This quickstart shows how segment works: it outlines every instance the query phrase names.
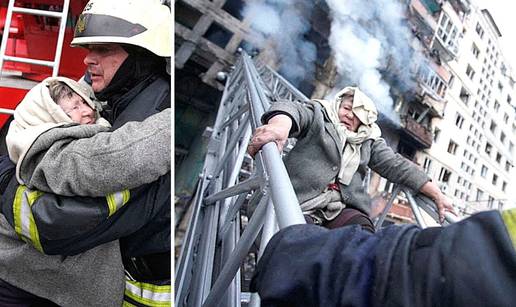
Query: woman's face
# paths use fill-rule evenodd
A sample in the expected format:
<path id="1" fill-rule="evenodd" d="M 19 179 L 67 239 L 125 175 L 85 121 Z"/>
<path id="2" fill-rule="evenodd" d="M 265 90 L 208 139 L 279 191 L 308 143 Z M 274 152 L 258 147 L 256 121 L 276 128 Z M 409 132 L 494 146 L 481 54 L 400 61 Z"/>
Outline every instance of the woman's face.
<path id="1" fill-rule="evenodd" d="M 66 114 L 71 118 L 73 122 L 80 124 L 95 124 L 95 111 L 84 101 L 85 100 L 74 92 L 71 97 L 64 97 L 59 100 L 57 104 L 61 107 Z"/>
<path id="2" fill-rule="evenodd" d="M 351 131 L 356 132 L 361 123 L 359 119 L 355 115 L 352 110 L 353 101 L 353 97 L 348 96 L 344 96 L 341 103 L 339 108 L 338 115 L 340 122 L 344 124 L 347 129 Z"/>

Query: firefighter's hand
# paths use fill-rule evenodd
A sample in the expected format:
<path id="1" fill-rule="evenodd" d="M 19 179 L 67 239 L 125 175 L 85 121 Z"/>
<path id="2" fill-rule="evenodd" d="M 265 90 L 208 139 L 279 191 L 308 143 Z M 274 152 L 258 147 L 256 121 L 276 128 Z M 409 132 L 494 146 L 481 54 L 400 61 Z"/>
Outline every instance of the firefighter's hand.
<path id="1" fill-rule="evenodd" d="M 247 149 L 248 153 L 253 157 L 260 150 L 262 146 L 270 142 L 275 142 L 280 152 L 282 151 L 287 139 L 292 125 L 292 121 L 289 116 L 282 114 L 278 114 L 270 119 L 266 125 L 261 126 L 256 129 L 252 137 Z"/>

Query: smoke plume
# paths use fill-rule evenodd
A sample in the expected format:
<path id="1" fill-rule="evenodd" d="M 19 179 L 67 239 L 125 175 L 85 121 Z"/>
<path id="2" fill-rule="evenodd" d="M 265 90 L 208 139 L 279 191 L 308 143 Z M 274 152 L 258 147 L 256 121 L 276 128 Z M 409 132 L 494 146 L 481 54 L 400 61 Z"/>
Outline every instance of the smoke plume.
<path id="1" fill-rule="evenodd" d="M 247 18 L 251 21 L 251 27 L 258 32 L 262 36 L 258 40 L 260 44 L 259 49 L 272 47 L 267 43 L 267 39 L 272 40 L 274 51 L 278 59 L 279 67 L 279 72 L 295 86 L 299 85 L 300 81 L 314 76 L 315 68 L 316 48 L 314 44 L 306 40 L 304 36 L 310 29 L 309 19 L 304 16 L 310 16 L 310 10 L 313 4 L 310 0 L 266 0 L 259 3 L 255 2 L 251 2 L 243 9 L 243 16 Z"/>
<path id="2" fill-rule="evenodd" d="M 411 34 L 405 23 L 404 8 L 397 0 L 371 0 L 367 1 L 355 0 L 326 0 L 331 12 L 332 21 L 329 42 L 333 52 L 341 85 L 356 85 L 371 97 L 376 104 L 379 110 L 392 120 L 399 122 L 393 110 L 393 101 L 390 94 L 390 86 L 382 77 L 381 71 L 387 70 L 390 72 L 395 71 L 396 85 L 403 90 L 411 88 L 415 85 L 411 79 L 410 63 L 415 56 L 410 47 L 410 40 Z"/>

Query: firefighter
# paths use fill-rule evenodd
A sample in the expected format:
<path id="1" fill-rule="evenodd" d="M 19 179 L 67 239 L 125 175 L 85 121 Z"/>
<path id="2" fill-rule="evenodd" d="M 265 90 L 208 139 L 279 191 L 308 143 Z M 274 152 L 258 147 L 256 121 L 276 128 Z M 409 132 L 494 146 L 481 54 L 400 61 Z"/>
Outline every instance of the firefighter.
<path id="1" fill-rule="evenodd" d="M 275 306 L 323 306 L 327 307 L 350 306 L 398 306 L 402 307 L 437 306 L 479 306 L 514 306 L 516 299 L 516 208 L 501 212 L 496 211 L 481 212 L 449 226 L 422 229 L 414 225 L 395 225 L 386 227 L 372 234 L 355 225 L 330 230 L 314 225 L 294 225 L 281 230 L 271 239 L 260 260 L 251 284 L 251 290 L 260 293 L 262 307 Z"/>
<path id="2" fill-rule="evenodd" d="M 74 140 L 68 136 L 76 132 L 76 127 L 53 129 L 40 135 L 27 152 L 18 172 L 21 181 L 29 188 L 64 195 L 101 196 L 127 188 L 136 189 L 149 189 L 148 202 L 125 207 L 105 217 L 105 210 L 100 210 L 96 222 L 87 229 L 75 228 L 73 221 L 82 221 L 84 211 L 73 205 L 75 197 L 66 198 L 51 194 L 42 197 L 52 197 L 59 206 L 54 208 L 50 206 L 41 211 L 29 206 L 29 214 L 34 221 L 44 221 L 49 227 L 36 228 L 37 237 L 51 239 L 44 242 L 40 241 L 42 252 L 65 255 L 72 255 L 82 252 L 88 253 L 91 247 L 119 238 L 123 263 L 127 275 L 124 302 L 137 306 L 170 305 L 170 154 L 163 155 L 164 151 L 170 153 L 170 140 L 150 145 L 144 141 L 160 135 L 164 125 L 140 129 L 151 115 L 158 113 L 168 114 L 168 125 L 170 125 L 170 77 L 166 72 L 166 59 L 171 56 L 171 10 L 158 1 L 138 0 L 126 2 L 121 7 L 120 2 L 105 0 L 98 1 L 92 0 L 85 7 L 77 22 L 73 45 L 86 48 L 89 52 L 83 62 L 87 65 L 87 71 L 84 79 L 89 82 L 98 99 L 107 102 L 102 116 L 112 124 L 113 133 L 99 133 L 87 139 Z M 3 211 L 9 215 L 16 215 L 15 209 Z M 141 186 L 150 178 L 154 179 L 149 185 Z M 47 220 L 49 209 L 55 218 Z M 144 121 L 141 126 L 128 121 Z M 168 166 L 168 170 L 164 176 L 160 172 Z M 92 267 L 92 271 L 104 269 Z M 90 302 L 91 306 L 99 302 Z"/>

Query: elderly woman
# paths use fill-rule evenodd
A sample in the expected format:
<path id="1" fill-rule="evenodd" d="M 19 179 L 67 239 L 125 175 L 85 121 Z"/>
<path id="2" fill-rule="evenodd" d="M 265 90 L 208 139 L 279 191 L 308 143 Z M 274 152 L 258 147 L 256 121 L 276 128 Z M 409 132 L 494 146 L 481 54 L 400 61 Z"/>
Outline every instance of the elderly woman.
<path id="1" fill-rule="evenodd" d="M 361 224 L 366 230 L 375 231 L 369 216 L 371 209 L 371 199 L 362 184 L 367 167 L 393 182 L 402 184 L 423 193 L 433 199 L 437 207 L 442 222 L 445 210 L 453 211 L 451 204 L 439 189 L 421 169 L 392 150 L 381 136 L 381 132 L 376 122 L 378 114 L 374 102 L 356 87 L 347 87 L 337 93 L 333 101 L 315 100 L 306 104 L 283 101 L 274 103 L 263 116 L 261 121 L 267 124 L 257 128 L 247 151 L 253 156 L 264 144 L 275 141 L 281 151 L 288 137 L 297 138 L 297 143 L 284 160 L 286 167 L 307 222 L 319 224 L 328 228 L 334 228 L 352 224 Z"/>

